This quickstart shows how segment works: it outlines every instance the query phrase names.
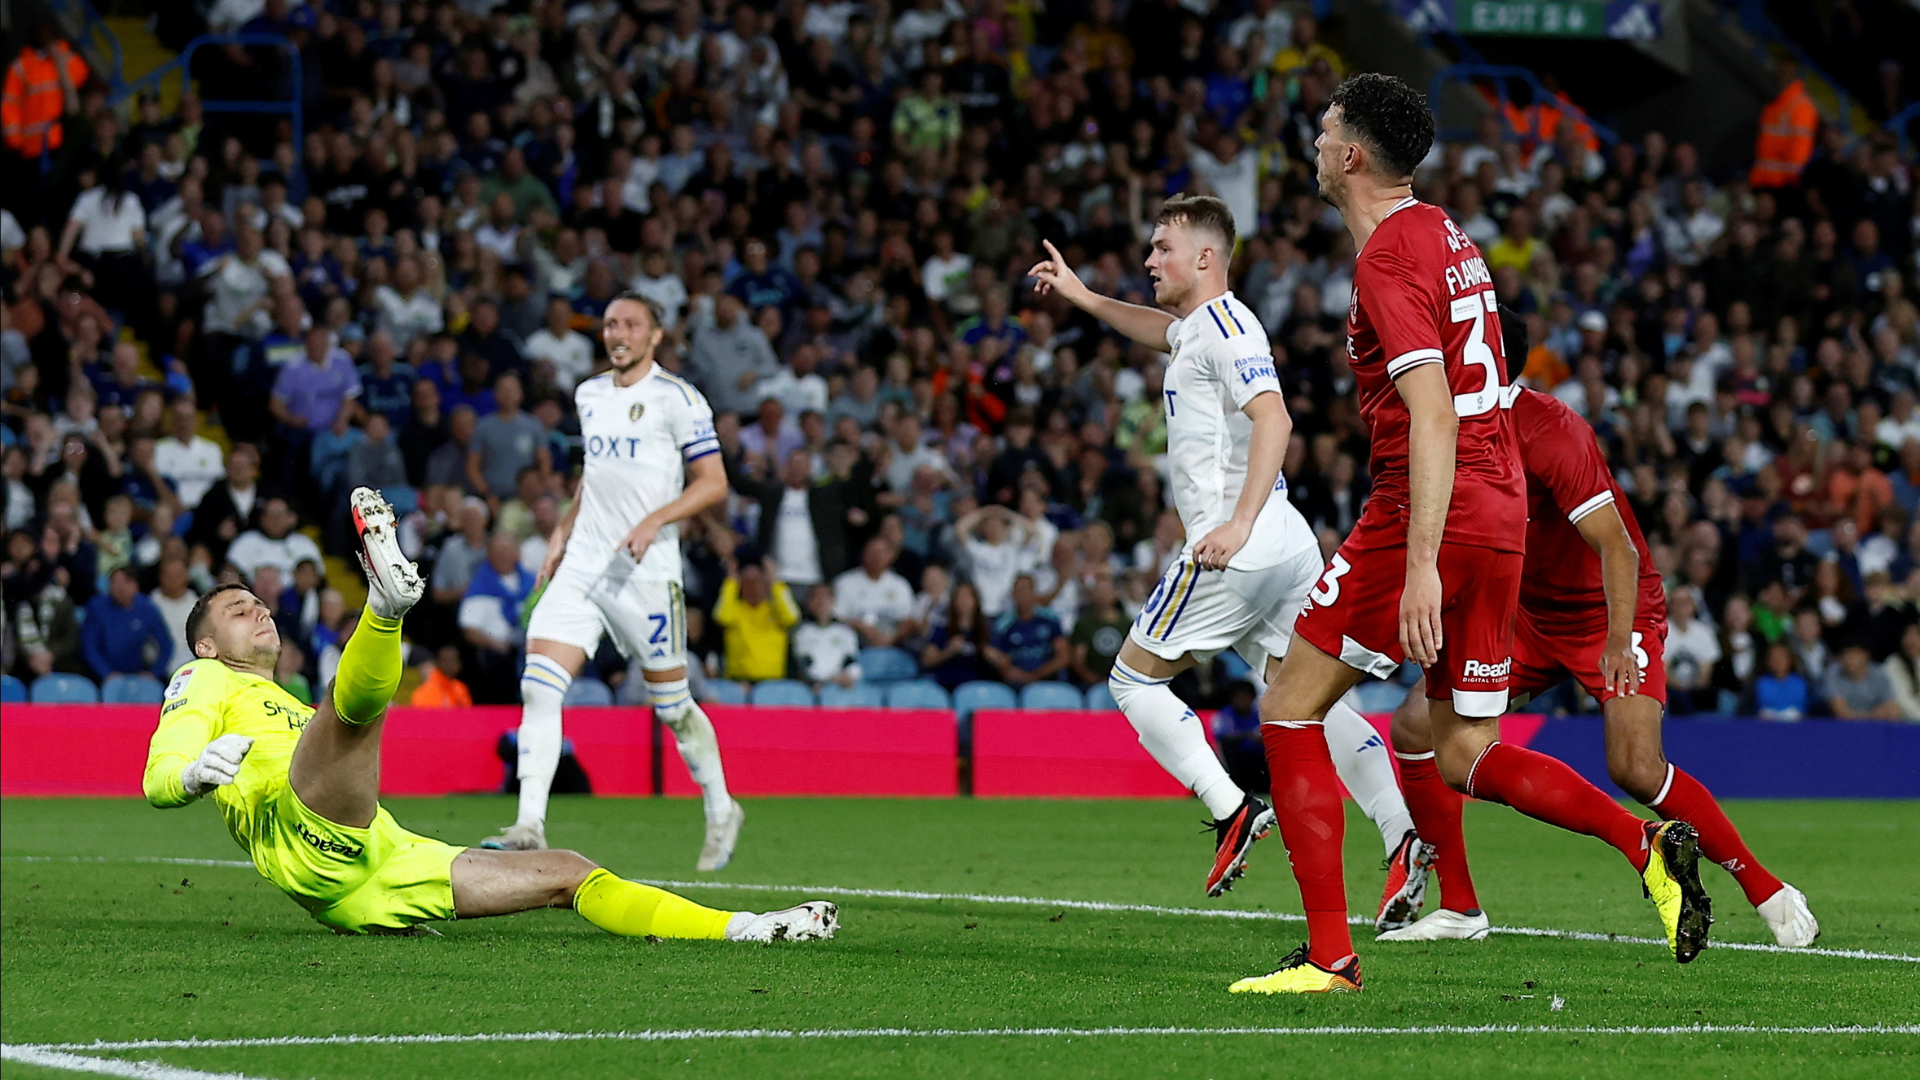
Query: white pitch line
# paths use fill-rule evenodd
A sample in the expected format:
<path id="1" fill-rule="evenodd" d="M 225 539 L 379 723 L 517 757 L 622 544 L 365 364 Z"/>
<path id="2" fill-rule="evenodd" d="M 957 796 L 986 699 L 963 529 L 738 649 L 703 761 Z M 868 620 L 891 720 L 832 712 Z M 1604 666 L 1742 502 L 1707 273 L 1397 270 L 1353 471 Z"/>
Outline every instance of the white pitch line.
<path id="1" fill-rule="evenodd" d="M 897 899 L 938 900 L 1039 907 L 1061 907 L 1069 909 L 1263 921 L 1304 922 L 1304 916 L 1290 913 L 1239 909 L 1176 907 L 969 893 L 941 893 L 912 890 L 863 889 L 826 886 L 795 886 L 666 879 L 635 879 L 661 888 L 702 888 Z M 1920 963 L 1920 956 L 1878 952 L 1715 941 L 1708 941 L 1708 948 L 1854 959 Z M 1586 941 L 1666 946 L 1666 939 L 1544 928 L 1495 926 L 1492 933 Z M 1371 926 L 1372 920 L 1361 915 L 1348 919 L 1354 925 Z"/>
<path id="2" fill-rule="evenodd" d="M 852 888 L 832 886 L 807 886 L 668 879 L 634 879 L 661 888 L 697 888 L 887 899 L 949 901 L 1123 913 L 1134 913 L 1256 921 L 1304 922 L 1304 916 L 1290 913 L 1242 909 L 1181 907 L 974 893 L 948 893 L 914 890 Z M 1776 954 L 1804 955 L 1846 959 L 1920 963 L 1920 956 L 1859 950 L 1780 946 L 1761 943 L 1709 941 L 1708 948 Z M 1492 933 L 1579 941 L 1666 946 L 1665 939 L 1551 928 L 1494 926 Z M 5 856 L 5 861 L 129 863 L 254 868 L 250 861 L 153 857 Z M 1348 920 L 1355 925 L 1371 925 L 1372 920 L 1355 915 Z"/>
<path id="3" fill-rule="evenodd" d="M 1920 1025 L 1835 1026 L 1689 1025 L 1661 1026 L 1566 1026 L 1512 1025 L 1432 1025 L 1398 1026 L 1343 1025 L 1283 1027 L 1114 1027 L 1092 1028 L 1048 1027 L 1014 1028 L 686 1029 L 617 1031 L 298 1036 L 44 1044 L 9 1047 L 9 1055 L 18 1050 L 100 1052 L 329 1046 L 488 1044 L 492 1043 L 667 1042 L 702 1040 L 839 1040 L 843 1039 L 956 1038 L 1149 1037 L 1421 1035 L 1481 1036 L 1486 1035 L 1730 1035 L 1737 1034 L 1834 1036 L 1883 1035 L 1920 1036 Z"/>
<path id="4" fill-rule="evenodd" d="M 177 1067 L 158 1062 L 124 1060 L 92 1057 L 35 1046 L 6 1044 L 0 1047 L 0 1057 L 7 1061 L 59 1070 L 141 1080 L 259 1080 L 241 1073 L 214 1073 Z"/>

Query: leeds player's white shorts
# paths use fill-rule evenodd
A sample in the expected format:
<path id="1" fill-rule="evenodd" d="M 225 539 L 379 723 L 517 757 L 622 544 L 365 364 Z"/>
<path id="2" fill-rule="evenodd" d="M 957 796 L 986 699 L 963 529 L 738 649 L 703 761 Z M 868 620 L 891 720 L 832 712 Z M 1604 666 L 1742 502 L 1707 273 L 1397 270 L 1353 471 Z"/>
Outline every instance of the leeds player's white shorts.
<path id="1" fill-rule="evenodd" d="M 536 605 L 529 622 L 527 639 L 542 639 L 575 646 L 591 655 L 597 648 L 602 632 L 609 634 L 624 657 L 639 658 L 645 671 L 671 670 L 685 665 L 685 605 L 682 585 L 674 580 L 634 576 L 632 562 L 616 556 L 601 575 L 572 570 L 564 560 Z"/>
<path id="2" fill-rule="evenodd" d="M 1172 661 L 1190 653 L 1203 662 L 1231 647 L 1264 679 L 1267 659 L 1284 656 L 1291 639 L 1293 626 L 1308 594 L 1326 569 L 1317 548 L 1306 549 L 1273 567 L 1256 571 L 1199 569 L 1188 559 L 1172 562 L 1130 628 L 1129 639 L 1156 656 Z"/>

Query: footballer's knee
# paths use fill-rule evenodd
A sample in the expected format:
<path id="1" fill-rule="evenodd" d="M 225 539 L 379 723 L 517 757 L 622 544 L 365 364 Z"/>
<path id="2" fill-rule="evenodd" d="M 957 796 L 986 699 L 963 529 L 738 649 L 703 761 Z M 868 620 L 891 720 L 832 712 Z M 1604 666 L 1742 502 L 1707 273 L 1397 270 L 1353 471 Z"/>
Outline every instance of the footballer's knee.
<path id="1" fill-rule="evenodd" d="M 547 906 L 558 907 L 571 907 L 575 892 L 591 873 L 598 868 L 598 864 L 575 851 L 564 849 L 557 849 L 543 853 L 548 856 L 553 877 L 553 890 Z"/>
<path id="2" fill-rule="evenodd" d="M 1402 754 L 1421 754 L 1433 751 L 1430 716 L 1428 712 L 1424 678 L 1409 689 L 1405 698 L 1391 716 L 1390 735 L 1393 751 Z"/>
<path id="3" fill-rule="evenodd" d="M 1650 804 L 1657 800 L 1666 783 L 1669 766 L 1662 753 L 1656 749 L 1643 750 L 1636 748 L 1616 754 L 1610 751 L 1608 763 L 1610 778 L 1615 785 L 1642 804 Z"/>

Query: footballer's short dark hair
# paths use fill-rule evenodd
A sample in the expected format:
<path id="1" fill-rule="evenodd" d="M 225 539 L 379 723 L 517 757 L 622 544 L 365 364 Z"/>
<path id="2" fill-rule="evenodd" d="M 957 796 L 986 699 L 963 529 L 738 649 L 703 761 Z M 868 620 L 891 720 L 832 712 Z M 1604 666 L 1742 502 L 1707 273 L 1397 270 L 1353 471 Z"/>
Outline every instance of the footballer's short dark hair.
<path id="1" fill-rule="evenodd" d="M 185 639 L 190 652 L 194 652 L 193 647 L 206 633 L 206 625 L 210 617 L 210 608 L 215 599 L 222 594 L 234 590 L 250 591 L 246 585 L 238 582 L 230 582 L 217 586 L 198 599 L 191 609 L 185 624 Z"/>
<path id="2" fill-rule="evenodd" d="M 1345 80 L 1334 90 L 1328 106 L 1342 109 L 1342 122 L 1379 158 L 1383 172 L 1395 179 L 1411 176 L 1433 145 L 1435 121 L 1425 96 L 1397 77 L 1378 73 L 1362 73 Z"/>
<path id="3" fill-rule="evenodd" d="M 1236 229 L 1231 211 L 1222 199 L 1209 195 L 1189 195 L 1181 194 L 1166 200 L 1156 218 L 1156 225 L 1178 224 L 1187 228 L 1213 230 L 1224 238 L 1224 251 L 1231 253 L 1236 239 Z"/>
<path id="4" fill-rule="evenodd" d="M 624 301 L 630 301 L 643 305 L 647 310 L 652 323 L 655 329 L 664 330 L 664 313 L 660 304 L 652 298 L 632 290 L 628 290 L 617 295 L 609 302 L 608 306 L 615 302 Z"/>

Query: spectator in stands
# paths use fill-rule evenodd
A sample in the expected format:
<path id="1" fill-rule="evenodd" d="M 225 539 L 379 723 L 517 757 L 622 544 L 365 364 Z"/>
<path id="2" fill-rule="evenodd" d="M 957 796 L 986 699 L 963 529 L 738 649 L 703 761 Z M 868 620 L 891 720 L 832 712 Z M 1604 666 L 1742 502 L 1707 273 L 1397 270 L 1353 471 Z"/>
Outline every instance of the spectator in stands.
<path id="1" fill-rule="evenodd" d="M 478 422 L 477 413 L 471 405 L 462 404 L 454 407 L 447 417 L 444 440 L 426 458 L 423 470 L 423 481 L 426 486 L 446 486 L 457 487 L 466 494 L 477 496 L 484 492 L 484 479 L 472 465 L 477 449 L 475 438 Z"/>
<path id="2" fill-rule="evenodd" d="M 282 365 L 275 379 L 267 408 L 279 425 L 279 438 L 283 446 L 281 484 L 290 486 L 306 473 L 314 436 L 353 418 L 361 390 L 358 373 L 347 350 L 334 345 L 332 331 L 318 324 L 306 332 L 304 351 Z"/>
<path id="3" fill-rule="evenodd" d="M 450 644 L 441 647 L 430 662 L 421 665 L 422 681 L 412 694 L 408 703 L 415 707 L 438 708 L 468 708 L 474 703 L 469 687 L 459 679 L 462 669 L 459 649 Z"/>
<path id="4" fill-rule="evenodd" d="M 154 448 L 154 463 L 160 474 L 172 485 L 182 504 L 189 508 L 197 507 L 208 491 L 227 474 L 218 444 L 198 434 L 199 420 L 194 401 L 189 395 L 181 395 L 169 406 L 170 432 L 168 437 L 158 440 Z"/>
<path id="5" fill-rule="evenodd" d="M 1664 661 L 1666 665 L 1670 712 L 1677 714 L 1712 710 L 1711 673 L 1721 657 L 1720 643 L 1713 627 L 1697 617 L 1697 605 L 1694 590 L 1684 586 L 1670 589 L 1668 595 L 1668 632 L 1665 644 Z"/>
<path id="6" fill-rule="evenodd" d="M 1033 577 L 1022 572 L 1016 577 L 1011 590 L 1011 607 L 996 620 L 985 657 L 1001 680 L 1016 687 L 1053 678 L 1067 667 L 1069 649 L 1067 637 L 1052 613 L 1039 607 Z"/>
<path id="7" fill-rule="evenodd" d="M 171 644 L 165 663 L 167 676 L 194 657 L 185 639 L 185 623 L 200 595 L 192 588 L 188 564 L 183 556 L 170 556 L 162 559 L 158 565 L 157 585 L 147 596 L 160 614 L 164 624 L 164 639 Z"/>
<path id="8" fill-rule="evenodd" d="M 1898 649 L 1880 665 L 1887 676 L 1902 718 L 1911 721 L 1920 721 L 1920 624 L 1908 624 L 1901 635 Z"/>
<path id="9" fill-rule="evenodd" d="M 686 375 L 704 392 L 717 415 L 727 411 L 745 416 L 757 411 L 762 394 L 759 383 L 779 372 L 779 361 L 765 334 L 744 316 L 745 308 L 738 296 L 728 293 L 713 300 L 712 323 L 696 331 L 686 362 Z"/>
<path id="10" fill-rule="evenodd" d="M 799 587 L 832 582 L 845 571 L 848 563 L 848 531 L 856 515 L 864 521 L 865 513 L 847 502 L 853 493 L 847 482 L 831 475 L 815 483 L 809 454 L 803 447 L 788 454 L 778 480 L 759 483 L 741 477 L 734 481 L 734 488 L 745 493 L 757 489 L 760 513 L 756 542 L 773 556 L 786 583 Z"/>
<path id="11" fill-rule="evenodd" d="M 89 668 L 96 679 L 103 680 L 114 674 L 147 675 L 163 681 L 170 673 L 173 646 L 166 620 L 153 602 L 140 592 L 138 580 L 132 571 L 123 567 L 112 572 L 106 592 L 96 595 L 87 605 L 81 645 Z"/>
<path id="12" fill-rule="evenodd" d="M 1809 686 L 1797 669 L 1797 660 L 1792 649 L 1784 642 L 1776 642 L 1767 647 L 1765 672 L 1754 681 L 1752 707 L 1761 719 L 1779 721 L 1798 721 L 1807 717 L 1810 701 Z"/>
<path id="13" fill-rule="evenodd" d="M 523 609 L 533 587 L 534 573 L 518 565 L 519 539 L 504 531 L 496 531 L 487 539 L 485 560 L 475 568 L 459 605 L 457 621 L 474 660 L 471 684 L 479 704 L 511 704 L 516 702 L 521 653 L 524 644 Z"/>
<path id="14" fill-rule="evenodd" d="M 571 327 L 574 312 L 566 298 L 556 296 L 548 303 L 544 325 L 526 340 L 526 355 L 537 365 L 543 362 L 551 368 L 551 383 L 560 392 L 571 395 L 576 385 L 593 373 L 595 350 L 593 341 Z"/>
<path id="15" fill-rule="evenodd" d="M 899 640 L 900 624 L 911 616 L 914 604 L 914 591 L 904 578 L 891 569 L 897 554 L 891 542 L 877 535 L 864 546 L 860 567 L 843 572 L 833 580 L 832 590 L 835 600 L 834 616 L 852 627 L 866 646 L 892 646 Z"/>
<path id="16" fill-rule="evenodd" d="M 858 659 L 861 641 L 854 628 L 836 618 L 834 590 L 823 583 L 808 588 L 806 604 L 808 619 L 793 630 L 792 641 L 793 656 L 798 665 L 797 674 L 817 689 L 828 682 L 844 687 L 851 687 L 861 680 L 862 672 Z"/>
<path id="17" fill-rule="evenodd" d="M 494 395 L 497 411 L 477 422 L 468 455 L 467 466 L 469 484 L 485 497 L 497 513 L 501 504 L 515 494 L 517 477 L 524 468 L 535 467 L 543 477 L 551 471 L 551 460 L 545 438 L 545 430 L 538 420 L 520 409 L 524 397 L 519 376 L 510 372 L 498 377 L 494 384 Z"/>
<path id="18" fill-rule="evenodd" d="M 1072 680 L 1084 688 L 1105 684 L 1117 655 L 1125 641 L 1132 622 L 1121 609 L 1111 572 L 1095 572 L 1092 585 L 1069 638 Z"/>
<path id="19" fill-rule="evenodd" d="M 1846 644 L 1840 651 L 1839 658 L 1830 664 L 1821 683 L 1821 694 L 1834 717 L 1840 719 L 1902 719 L 1902 711 L 1888 674 L 1878 665 L 1873 664 L 1866 644 L 1857 641 Z"/>
<path id="20" fill-rule="evenodd" d="M 441 607 L 454 608 L 462 602 L 477 571 L 487 556 L 490 516 L 486 504 L 477 498 L 467 497 L 460 504 L 455 517 L 456 532 L 441 541 L 429 582 L 430 595 Z"/>
<path id="21" fill-rule="evenodd" d="M 4 596 L 16 646 L 16 672 L 25 682 L 55 671 L 83 674 L 88 670 L 81 650 L 81 628 L 76 606 L 65 585 L 72 579 L 67 567 L 60 562 L 60 540 L 51 524 L 44 530 L 38 543 L 29 532 L 17 531 L 8 536 L 7 562 L 0 570 L 4 575 Z"/>
<path id="22" fill-rule="evenodd" d="M 1215 712 L 1210 722 L 1214 740 L 1230 777 L 1245 790 L 1262 790 L 1271 786 L 1260 731 L 1259 709 L 1253 686 L 1245 681 L 1235 681 L 1228 688 L 1226 704 Z"/>
<path id="23" fill-rule="evenodd" d="M 789 651 L 789 632 L 800 620 L 800 612 L 787 586 L 778 579 L 778 569 L 771 559 L 756 561 L 758 551 L 743 544 L 727 562 L 728 572 L 711 619 L 725 634 L 723 673 L 725 678 L 753 682 L 786 677 Z"/>
<path id="24" fill-rule="evenodd" d="M 285 498 L 273 496 L 264 500 L 258 527 L 239 535 L 227 550 L 225 561 L 250 580 L 259 566 L 271 565 L 279 571 L 283 579 L 291 579 L 296 564 L 304 560 L 321 561 L 322 557 L 318 546 L 310 537 L 295 531 L 300 520 Z"/>
<path id="25" fill-rule="evenodd" d="M 411 514 L 418 504 L 418 493 L 409 485 L 404 457 L 392 434 L 386 415 L 375 412 L 365 419 L 364 438 L 348 451 L 341 486 L 346 492 L 362 486 L 379 490 L 399 515 Z"/>
<path id="26" fill-rule="evenodd" d="M 955 522 L 954 529 L 968 560 L 971 580 L 979 591 L 983 614 L 995 620 L 1007 610 L 1016 575 L 1028 570 L 1026 552 L 1033 538 L 1033 525 L 1006 507 L 987 504 L 968 513 Z"/>
<path id="27" fill-rule="evenodd" d="M 950 599 L 944 608 L 933 613 L 926 643 L 919 657 L 921 668 L 950 692 L 966 682 L 987 678 L 992 674 L 984 658 L 988 642 L 988 624 L 979 606 L 979 593 L 972 584 L 964 581 L 954 586 Z"/>

